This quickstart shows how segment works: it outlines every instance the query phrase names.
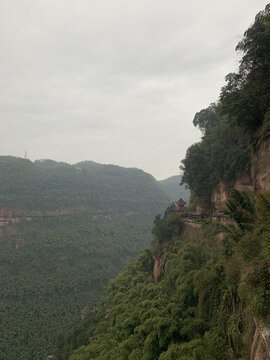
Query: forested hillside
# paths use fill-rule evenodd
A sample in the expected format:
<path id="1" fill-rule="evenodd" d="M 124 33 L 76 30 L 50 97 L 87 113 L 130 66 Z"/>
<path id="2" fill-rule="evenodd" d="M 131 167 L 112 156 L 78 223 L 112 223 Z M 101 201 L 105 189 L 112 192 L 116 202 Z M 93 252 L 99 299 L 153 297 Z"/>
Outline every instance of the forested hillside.
<path id="1" fill-rule="evenodd" d="M 58 209 L 71 209 L 106 210 L 111 209 L 115 211 L 136 211 L 141 210 L 153 213 L 161 208 L 166 202 L 166 197 L 159 189 L 157 181 L 150 175 L 136 168 L 124 168 L 113 165 L 103 165 L 88 161 L 72 165 L 65 163 L 60 163 L 50 160 L 41 160 L 33 162 L 25 159 L 1 156 L 0 161 L 0 208 L 33 210 L 37 209 L 47 211 Z"/>
<path id="2" fill-rule="evenodd" d="M 166 207 L 169 201 L 162 191 L 153 177 L 137 169 L 127 169 L 110 165 L 101 165 L 90 162 L 85 162 L 72 166 L 68 164 L 51 161 L 38 161 L 34 163 L 28 160 L 9 157 L 0 157 L 0 204 L 2 220 L 8 223 L 0 228 L 0 244 L 1 248 L 0 261 L 0 359 L 9 360 L 39 360 L 44 359 L 53 352 L 59 334 L 75 324 L 82 314 L 97 303 L 104 291 L 107 282 L 121 270 L 129 259 L 133 258 L 151 242 L 150 233 L 154 215 Z"/>
<path id="3" fill-rule="evenodd" d="M 153 230 L 155 240 L 151 248 L 146 250 L 109 284 L 108 293 L 102 305 L 88 314 L 72 333 L 60 341 L 58 350 L 54 357 L 58 360 L 103 360 L 107 359 L 132 360 L 146 359 L 151 360 L 173 360 L 177 359 L 194 360 L 210 360 L 249 359 L 252 340 L 256 325 L 253 319 L 259 319 L 267 323 L 270 319 L 270 273 L 269 269 L 270 247 L 270 229 L 269 225 L 270 193 L 258 196 L 256 204 L 244 193 L 236 192 L 229 204 L 230 215 L 236 222 L 228 227 L 218 224 L 203 222 L 195 227 L 183 224 L 172 206 L 165 212 L 163 219 L 157 216 Z M 157 260 L 160 265 L 156 283 L 153 276 L 154 264 Z"/>

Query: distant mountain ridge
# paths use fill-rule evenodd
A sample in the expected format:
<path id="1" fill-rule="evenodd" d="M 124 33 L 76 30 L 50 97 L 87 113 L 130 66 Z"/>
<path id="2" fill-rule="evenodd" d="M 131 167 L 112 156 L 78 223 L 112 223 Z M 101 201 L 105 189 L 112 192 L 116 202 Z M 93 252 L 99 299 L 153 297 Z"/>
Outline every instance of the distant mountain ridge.
<path id="1" fill-rule="evenodd" d="M 180 175 L 176 175 L 168 178 L 164 180 L 159 181 L 159 184 L 161 188 L 168 197 L 169 197 L 170 201 L 174 202 L 178 200 L 179 198 L 183 198 L 187 203 L 189 200 L 190 194 L 190 190 L 186 189 L 185 185 L 180 185 L 182 177 Z"/>
<path id="2" fill-rule="evenodd" d="M 33 162 L 25 159 L 8 156 L 1 156 L 0 161 L 0 208 L 34 209 L 51 210 L 66 208 L 81 208 L 105 210 L 110 209 L 117 211 L 149 211 L 155 213 L 166 206 L 168 201 L 166 195 L 161 192 L 157 181 L 150 175 L 136 168 L 125 168 L 114 165 L 104 165 L 89 161 L 85 161 L 72 165 L 66 163 L 49 160 L 40 160 Z"/>

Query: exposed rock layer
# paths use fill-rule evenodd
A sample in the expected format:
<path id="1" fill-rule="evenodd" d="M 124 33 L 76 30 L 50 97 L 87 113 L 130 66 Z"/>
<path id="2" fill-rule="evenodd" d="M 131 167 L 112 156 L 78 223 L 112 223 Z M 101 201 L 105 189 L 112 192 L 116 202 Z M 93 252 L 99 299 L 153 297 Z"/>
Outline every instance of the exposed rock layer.
<path id="1" fill-rule="evenodd" d="M 255 152 L 252 159 L 251 174 L 255 192 L 269 190 L 270 188 L 270 137 L 267 139 L 259 142 Z"/>
<path id="2" fill-rule="evenodd" d="M 250 356 L 250 360 L 269 360 L 270 358 L 270 330 L 261 322 L 259 322 L 256 327 L 255 334 L 254 334 L 252 346 Z"/>
<path id="3" fill-rule="evenodd" d="M 247 175 L 238 177 L 234 184 L 226 187 L 223 181 L 221 180 L 213 192 L 211 200 L 213 212 L 216 213 L 223 212 L 226 208 L 226 201 L 229 199 L 231 190 L 234 189 L 241 191 L 246 191 L 249 193 L 257 193 L 257 192 L 270 190 L 270 137 L 259 141 L 253 154 L 251 160 L 251 167 L 250 176 Z"/>
<path id="4" fill-rule="evenodd" d="M 232 189 L 235 189 L 239 191 L 245 191 L 251 194 L 254 193 L 254 186 L 253 186 L 251 178 L 247 175 L 246 176 L 242 176 L 238 178 L 235 182 L 235 183 L 228 187 L 226 187 L 223 181 L 220 181 L 215 190 L 213 191 L 211 201 L 214 215 L 215 214 L 219 214 L 217 213 L 223 212 L 227 209 L 226 205 L 226 201 L 230 198 L 230 193 Z"/>

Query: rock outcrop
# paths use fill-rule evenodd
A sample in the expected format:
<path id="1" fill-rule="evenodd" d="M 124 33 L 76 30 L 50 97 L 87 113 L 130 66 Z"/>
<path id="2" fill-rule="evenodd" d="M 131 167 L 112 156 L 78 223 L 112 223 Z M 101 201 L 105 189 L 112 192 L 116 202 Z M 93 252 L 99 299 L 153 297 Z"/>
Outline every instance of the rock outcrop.
<path id="1" fill-rule="evenodd" d="M 265 326 L 261 321 L 256 324 L 256 328 L 255 333 L 253 339 L 251 351 L 250 356 L 250 360 L 269 360 L 270 358 L 270 329 Z"/>
<path id="2" fill-rule="evenodd" d="M 211 200 L 212 206 L 212 213 L 217 214 L 226 210 L 226 201 L 229 199 L 231 190 L 234 189 L 241 191 L 246 191 L 251 194 L 255 194 L 258 192 L 270 190 L 270 136 L 269 138 L 260 140 L 257 145 L 252 156 L 251 161 L 251 167 L 250 176 L 248 175 L 238 177 L 234 184 L 230 186 L 225 186 L 224 182 L 220 181 L 214 191 L 213 191 Z"/>
<path id="3" fill-rule="evenodd" d="M 254 191 L 257 192 L 261 191 L 270 190 L 270 137 L 267 139 L 265 139 L 258 142 L 257 146 L 252 159 L 251 170 L 252 181 L 254 186 Z"/>
<path id="4" fill-rule="evenodd" d="M 226 205 L 226 201 L 230 198 L 230 193 L 232 189 L 235 189 L 239 191 L 245 191 L 251 194 L 255 193 L 254 192 L 254 188 L 251 177 L 247 175 L 238 178 L 230 187 L 226 187 L 223 181 L 220 181 L 219 183 L 213 192 L 211 200 L 213 212 L 214 215 L 218 215 L 218 214 L 223 212 L 227 209 Z"/>
<path id="5" fill-rule="evenodd" d="M 155 262 L 154 263 L 153 275 L 155 284 L 159 283 L 158 282 L 158 278 L 161 270 L 164 270 L 166 266 L 166 256 L 164 255 L 160 258 L 156 258 L 158 257 L 153 256 Z"/>

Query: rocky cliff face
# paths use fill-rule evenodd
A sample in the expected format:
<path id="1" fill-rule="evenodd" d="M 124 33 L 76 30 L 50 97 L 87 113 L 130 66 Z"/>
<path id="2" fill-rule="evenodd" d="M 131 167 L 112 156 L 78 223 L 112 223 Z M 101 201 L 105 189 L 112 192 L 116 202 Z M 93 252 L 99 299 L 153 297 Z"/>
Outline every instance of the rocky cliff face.
<path id="1" fill-rule="evenodd" d="M 260 322 L 256 324 L 256 328 L 253 340 L 250 357 L 250 360 L 269 360 L 270 358 L 270 329 L 265 326 L 262 322 Z"/>
<path id="2" fill-rule="evenodd" d="M 249 193 L 255 193 L 262 191 L 270 190 L 270 136 L 269 138 L 259 141 L 251 159 L 251 171 L 250 176 L 247 175 L 239 177 L 236 182 L 229 187 L 226 187 L 224 183 L 221 180 L 214 191 L 213 190 L 211 201 L 214 214 L 222 212 L 226 209 L 226 201 L 229 199 L 230 193 L 233 188 L 240 191 L 246 191 Z"/>
<path id="3" fill-rule="evenodd" d="M 248 193 L 255 194 L 262 191 L 270 190 L 270 137 L 267 139 L 261 140 L 257 145 L 251 160 L 251 169 L 250 176 L 239 177 L 235 183 L 230 187 L 226 187 L 224 183 L 221 180 L 213 192 L 211 200 L 214 214 L 222 212 L 226 209 L 226 201 L 229 199 L 230 193 L 233 188 L 239 191 L 247 191 Z M 250 360 L 270 360 L 270 328 L 265 325 L 261 320 L 256 325 L 250 353 Z"/>
<path id="4" fill-rule="evenodd" d="M 251 174 L 255 192 L 269 190 L 270 188 L 270 138 L 262 140 L 258 143 L 252 159 Z"/>
<path id="5" fill-rule="evenodd" d="M 213 213 L 217 215 L 222 212 L 223 212 L 227 209 L 226 205 L 226 201 L 230 198 L 230 193 L 232 189 L 235 189 L 239 191 L 246 191 L 251 194 L 254 193 L 254 188 L 251 177 L 247 175 L 238 178 L 235 183 L 228 187 L 225 186 L 224 182 L 220 181 L 218 185 L 214 191 L 213 191 L 211 200 L 213 211 Z"/>
<path id="6" fill-rule="evenodd" d="M 215 190 L 213 191 L 211 201 L 213 209 L 213 212 L 216 213 L 221 212 L 226 210 L 226 201 L 227 201 L 229 197 L 229 193 L 228 189 L 226 189 L 224 182 L 220 181 Z"/>

